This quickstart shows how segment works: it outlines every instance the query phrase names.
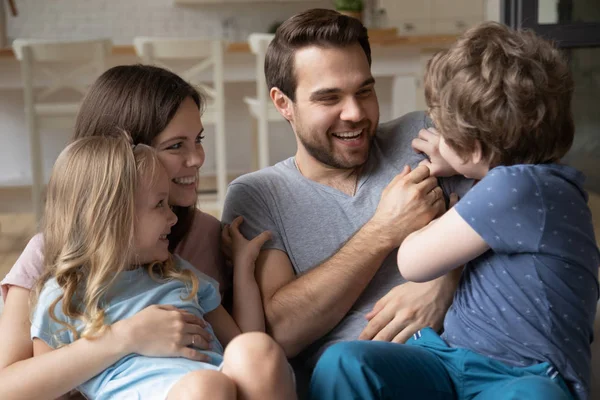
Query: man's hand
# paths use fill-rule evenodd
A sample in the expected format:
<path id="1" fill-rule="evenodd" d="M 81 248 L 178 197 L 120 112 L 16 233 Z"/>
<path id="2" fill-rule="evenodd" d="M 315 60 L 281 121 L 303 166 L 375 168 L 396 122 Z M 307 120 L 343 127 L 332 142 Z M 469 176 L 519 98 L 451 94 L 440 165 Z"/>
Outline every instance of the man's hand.
<path id="1" fill-rule="evenodd" d="M 420 130 L 417 138 L 413 139 L 412 144 L 413 150 L 419 153 L 424 153 L 429 158 L 424 160 L 420 164 L 428 167 L 432 176 L 439 177 L 450 177 L 458 174 L 439 153 L 439 144 L 440 140 L 439 133 L 434 128 Z"/>
<path id="2" fill-rule="evenodd" d="M 429 174 L 429 169 L 424 166 L 420 166 L 411 171 L 409 166 L 406 166 L 403 171 L 394 178 L 383 191 L 377 208 L 374 215 L 369 222 L 374 228 L 381 240 L 385 241 L 393 248 L 399 247 L 407 235 L 427 225 L 431 220 L 445 211 L 445 204 L 442 190 L 437 183 L 437 179 Z"/>
<path id="3" fill-rule="evenodd" d="M 430 327 L 437 331 L 441 330 L 444 317 L 451 303 L 458 281 L 456 274 L 452 273 L 429 282 L 423 283 L 407 282 L 397 286 L 391 290 L 375 304 L 374 309 L 365 316 L 370 321 L 359 336 L 358 340 L 368 340 L 387 341 L 399 343 L 403 343 L 418 330 L 426 327 Z"/>

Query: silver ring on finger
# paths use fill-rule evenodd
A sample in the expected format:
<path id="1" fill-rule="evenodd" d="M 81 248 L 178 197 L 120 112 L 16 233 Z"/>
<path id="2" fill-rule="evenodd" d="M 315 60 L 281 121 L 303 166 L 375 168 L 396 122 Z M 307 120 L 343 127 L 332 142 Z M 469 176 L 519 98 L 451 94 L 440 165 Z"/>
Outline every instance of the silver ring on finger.
<path id="1" fill-rule="evenodd" d="M 195 335 L 192 335 L 192 346 L 196 347 L 195 346 Z"/>

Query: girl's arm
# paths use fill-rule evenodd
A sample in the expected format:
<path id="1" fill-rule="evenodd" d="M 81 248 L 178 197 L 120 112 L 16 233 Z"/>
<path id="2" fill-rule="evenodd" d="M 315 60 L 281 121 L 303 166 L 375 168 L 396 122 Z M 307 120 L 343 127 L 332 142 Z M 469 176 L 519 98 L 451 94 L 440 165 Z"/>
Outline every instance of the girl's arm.
<path id="1" fill-rule="evenodd" d="M 487 251 L 489 247 L 485 241 L 465 222 L 455 209 L 451 208 L 445 214 L 422 229 L 411 234 L 405 239 L 399 249 L 397 261 L 401 275 L 408 280 L 418 282 L 423 282 L 435 279 L 462 265 Z"/>
<path id="2" fill-rule="evenodd" d="M 254 274 L 255 268 L 255 262 L 264 243 L 269 240 L 271 236 L 269 232 L 263 232 L 249 242 L 239 231 L 239 227 L 244 218 L 238 216 L 230 225 L 224 228 L 223 239 L 231 246 L 232 260 L 234 265 L 233 278 L 233 309 L 231 315 L 221 306 L 206 314 L 205 318 L 212 326 L 219 341 L 225 346 L 234 337 L 240 333 L 254 331 L 265 332 L 264 314 L 261 296 Z"/>
<path id="3" fill-rule="evenodd" d="M 202 329 L 204 322 L 192 315 L 168 306 L 155 306 L 149 307 L 130 318 L 116 323 L 101 336 L 93 340 L 80 339 L 67 346 L 31 358 L 34 352 L 30 334 L 29 290 L 14 286 L 9 289 L 0 323 L 0 386 L 3 400 L 18 399 L 53 399 L 67 393 L 110 366 L 127 354 L 137 353 L 149 356 L 179 356 L 207 362 L 208 357 L 188 347 L 189 343 L 186 333 L 193 331 L 209 340 L 211 336 Z"/>
<path id="4" fill-rule="evenodd" d="M 242 332 L 258 331 L 265 332 L 265 325 L 263 305 L 259 288 L 255 276 L 255 262 L 263 245 L 271 238 L 271 234 L 267 231 L 263 232 L 249 241 L 240 233 L 239 228 L 244 218 L 240 216 L 233 220 L 228 229 L 232 243 L 233 279 L 233 300 L 232 315 L 237 324 Z"/>
<path id="5" fill-rule="evenodd" d="M 205 320 L 211 325 L 216 336 L 223 347 L 226 347 L 231 340 L 236 336 L 242 333 L 242 332 L 232 317 L 222 305 L 219 305 L 216 309 L 204 315 Z"/>
<path id="6" fill-rule="evenodd" d="M 232 315 L 237 324 L 242 332 L 258 331 L 265 332 L 265 325 L 263 305 L 259 288 L 254 275 L 254 261 L 249 265 L 240 265 L 240 260 L 234 265 L 233 280 L 233 294 Z M 269 236 L 262 236 L 264 232 L 252 241 L 258 240 L 256 249 L 260 250 L 263 244 L 268 240 Z M 241 235 L 238 230 L 237 234 Z"/>

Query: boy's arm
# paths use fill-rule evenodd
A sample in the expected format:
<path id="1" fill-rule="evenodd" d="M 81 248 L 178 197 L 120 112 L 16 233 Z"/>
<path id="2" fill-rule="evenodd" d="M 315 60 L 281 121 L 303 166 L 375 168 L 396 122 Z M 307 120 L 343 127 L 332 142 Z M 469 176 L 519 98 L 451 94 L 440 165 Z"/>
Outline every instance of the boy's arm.
<path id="1" fill-rule="evenodd" d="M 418 282 L 423 282 L 435 279 L 464 264 L 482 254 L 490 248 L 480 235 L 468 224 L 461 217 L 455 209 L 451 209 L 438 219 L 433 221 L 425 227 L 408 236 L 401 245 L 398 252 L 398 266 L 403 277 L 408 280 Z"/>

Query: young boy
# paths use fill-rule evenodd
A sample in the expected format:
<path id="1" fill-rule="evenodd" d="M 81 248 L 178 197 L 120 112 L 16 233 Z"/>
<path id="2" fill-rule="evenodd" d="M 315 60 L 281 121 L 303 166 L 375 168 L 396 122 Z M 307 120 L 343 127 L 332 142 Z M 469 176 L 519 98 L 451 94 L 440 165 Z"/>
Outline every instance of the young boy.
<path id="1" fill-rule="evenodd" d="M 436 153 L 429 154 L 431 171 L 452 171 L 481 181 L 442 217 L 406 238 L 398 252 L 398 266 L 405 279 L 419 282 L 432 280 L 464 265 L 461 281 L 440 337 L 430 328 L 417 332 L 405 346 L 391 343 L 360 342 L 337 345 L 324 354 L 313 376 L 312 391 L 315 398 L 382 398 L 529 399 L 587 399 L 589 390 L 590 350 L 598 293 L 598 269 L 600 261 L 581 173 L 559 162 L 572 145 L 574 130 L 571 109 L 573 84 L 567 64 L 553 46 L 530 32 L 516 32 L 498 23 L 485 23 L 466 32 L 450 49 L 436 55 L 428 65 L 425 82 L 426 100 L 438 134 L 420 135 Z M 334 370 L 335 378 L 323 371 Z"/>

